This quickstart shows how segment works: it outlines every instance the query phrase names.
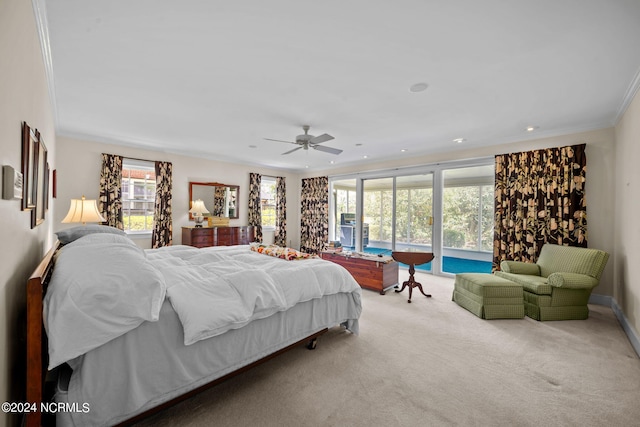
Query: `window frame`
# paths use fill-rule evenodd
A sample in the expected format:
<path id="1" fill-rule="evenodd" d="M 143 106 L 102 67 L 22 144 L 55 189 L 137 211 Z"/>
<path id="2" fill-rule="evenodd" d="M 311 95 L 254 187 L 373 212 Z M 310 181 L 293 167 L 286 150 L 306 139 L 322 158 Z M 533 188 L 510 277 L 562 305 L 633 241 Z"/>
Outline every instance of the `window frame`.
<path id="1" fill-rule="evenodd" d="M 262 175 L 261 180 L 260 203 L 262 228 L 265 231 L 275 231 L 276 225 L 276 212 L 275 212 L 277 205 L 277 178 L 275 177 Z M 264 209 L 265 203 L 263 202 L 267 199 L 263 197 L 263 187 L 265 184 L 269 185 L 273 185 L 273 200 L 273 205 L 267 205 L 269 206 L 273 206 L 274 211 L 273 218 L 273 224 L 264 224 Z"/>
<path id="2" fill-rule="evenodd" d="M 155 162 L 131 158 L 123 157 L 122 168 L 122 176 L 120 185 L 121 191 L 121 198 L 123 217 L 123 229 L 127 235 L 136 236 L 146 236 L 152 234 L 154 225 L 156 188 L 155 169 Z M 135 190 L 132 198 L 130 197 L 131 191 L 136 185 L 131 183 L 131 176 L 125 177 L 124 174 L 125 170 L 137 170 L 148 171 L 152 173 L 154 179 L 148 178 L 144 178 L 143 185 L 145 189 L 151 186 L 152 194 L 152 199 L 135 199 Z M 141 230 L 132 230 L 130 221 L 132 207 L 125 208 L 125 204 L 139 202 L 150 205 L 150 209 L 144 207 L 145 229 Z M 125 195 L 124 191 L 125 181 L 128 181 L 128 193 L 129 197 L 125 199 Z M 148 216 L 151 216 L 150 228 L 146 227 Z M 151 215 L 146 214 L 150 211 L 154 213 Z"/>

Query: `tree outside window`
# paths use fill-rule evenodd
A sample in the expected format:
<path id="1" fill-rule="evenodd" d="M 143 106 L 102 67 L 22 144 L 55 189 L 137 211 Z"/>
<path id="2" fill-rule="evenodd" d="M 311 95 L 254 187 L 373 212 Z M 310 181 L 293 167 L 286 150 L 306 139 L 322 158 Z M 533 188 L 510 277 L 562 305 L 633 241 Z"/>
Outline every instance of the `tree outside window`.
<path id="1" fill-rule="evenodd" d="M 153 162 L 135 161 L 123 158 L 122 183 L 122 200 L 123 222 L 125 231 L 134 233 L 139 232 L 151 232 L 153 229 L 156 185 L 155 166 Z"/>
<path id="2" fill-rule="evenodd" d="M 277 194 L 276 189 L 276 179 L 271 177 L 262 176 L 261 183 L 261 219 L 263 228 L 275 228 L 276 218 L 276 198 Z"/>
<path id="3" fill-rule="evenodd" d="M 494 190 L 492 186 L 472 185 L 468 186 L 446 187 L 443 192 L 443 247 L 466 249 L 481 251 L 491 251 L 493 247 L 493 234 Z"/>

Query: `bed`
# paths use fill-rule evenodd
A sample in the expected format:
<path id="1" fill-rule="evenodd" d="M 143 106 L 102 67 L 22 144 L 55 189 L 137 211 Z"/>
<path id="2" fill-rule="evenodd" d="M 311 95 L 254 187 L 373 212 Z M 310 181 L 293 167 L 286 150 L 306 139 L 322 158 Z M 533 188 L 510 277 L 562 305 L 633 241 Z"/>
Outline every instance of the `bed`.
<path id="1" fill-rule="evenodd" d="M 132 423 L 302 343 L 314 349 L 317 337 L 332 327 L 343 327 L 357 335 L 361 310 L 361 289 L 350 274 L 339 265 L 282 248 L 277 251 L 260 245 L 196 248 L 181 245 L 142 251 L 128 237 L 107 233 L 90 233 L 65 245 L 55 244 L 29 279 L 27 286 L 27 402 L 43 402 L 45 375 L 54 372 L 63 373 L 55 394 L 55 417 L 57 425 L 112 425 Z M 27 413 L 27 425 L 41 425 L 49 412 Z"/>

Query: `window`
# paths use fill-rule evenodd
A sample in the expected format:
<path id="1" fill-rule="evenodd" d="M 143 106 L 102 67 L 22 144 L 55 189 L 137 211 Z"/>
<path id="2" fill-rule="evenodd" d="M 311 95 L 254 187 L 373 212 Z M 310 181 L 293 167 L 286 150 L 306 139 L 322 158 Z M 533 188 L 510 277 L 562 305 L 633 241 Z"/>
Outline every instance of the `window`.
<path id="1" fill-rule="evenodd" d="M 481 159 L 421 166 L 329 178 L 332 190 L 330 225 L 332 225 L 329 239 L 341 241 L 343 246 L 349 246 L 371 254 L 389 253 L 393 250 L 416 250 L 433 252 L 437 258 L 420 269 L 438 274 L 454 274 L 466 272 L 490 272 L 492 267 L 494 206 L 494 158 Z M 343 231 L 350 231 L 347 224 L 342 224 L 341 218 L 347 211 L 361 233 L 354 236 Z"/>
<path id="2" fill-rule="evenodd" d="M 261 220 L 263 228 L 271 228 L 275 229 L 276 217 L 276 199 L 277 195 L 276 188 L 276 178 L 272 177 L 262 176 L 261 181 Z"/>
<path id="3" fill-rule="evenodd" d="M 492 252 L 493 242 L 494 187 L 492 182 L 494 178 L 493 165 L 444 170 L 443 208 L 443 247 L 476 251 Z"/>
<path id="4" fill-rule="evenodd" d="M 152 232 L 154 215 L 156 186 L 155 166 L 154 162 L 123 158 L 122 183 L 122 206 L 124 230 L 128 233 L 147 233 Z"/>
<path id="5" fill-rule="evenodd" d="M 356 179 L 333 181 L 332 188 L 333 202 L 334 210 L 333 223 L 335 227 L 333 237 L 336 240 L 345 241 L 344 246 L 353 246 L 353 242 L 349 240 L 354 238 L 353 234 L 345 235 L 345 224 L 342 223 L 345 217 L 355 216 L 356 212 Z M 344 220 L 349 222 L 349 219 Z"/>

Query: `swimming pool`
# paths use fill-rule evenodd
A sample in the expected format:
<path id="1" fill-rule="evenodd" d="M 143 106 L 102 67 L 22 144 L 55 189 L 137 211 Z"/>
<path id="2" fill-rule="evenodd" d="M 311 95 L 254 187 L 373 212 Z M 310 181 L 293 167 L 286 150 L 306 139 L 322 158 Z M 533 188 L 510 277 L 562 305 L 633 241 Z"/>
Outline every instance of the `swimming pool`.
<path id="1" fill-rule="evenodd" d="M 474 260 L 448 256 L 444 256 L 442 268 L 443 272 L 452 274 L 463 273 L 491 273 L 492 267 L 492 263 L 487 261 Z M 387 255 L 391 255 L 391 250 L 382 248 L 369 247 L 365 248 L 365 252 L 375 254 L 383 253 Z M 416 270 L 431 271 L 431 263 L 415 266 Z M 400 263 L 401 266 L 408 267 L 407 265 Z"/>

